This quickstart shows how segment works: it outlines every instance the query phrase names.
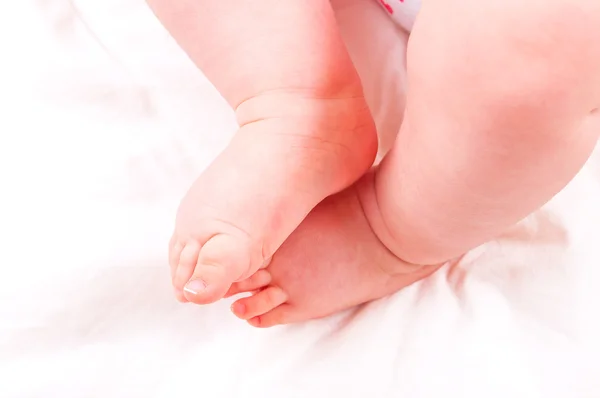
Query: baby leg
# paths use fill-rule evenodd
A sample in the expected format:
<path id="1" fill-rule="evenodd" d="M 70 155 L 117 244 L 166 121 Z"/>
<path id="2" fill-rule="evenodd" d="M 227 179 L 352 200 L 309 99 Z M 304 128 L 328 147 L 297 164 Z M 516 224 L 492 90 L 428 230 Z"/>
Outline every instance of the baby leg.
<path id="1" fill-rule="evenodd" d="M 329 1 L 229 0 L 148 0 L 155 12 L 180 45 L 213 83 L 234 109 L 240 128 L 230 144 L 192 186 L 180 206 L 170 250 L 173 283 L 179 299 L 202 304 L 212 302 L 222 297 L 233 282 L 247 277 L 264 264 L 318 202 L 352 184 L 372 165 L 377 147 L 375 128 L 363 94 L 360 80 L 342 42 Z"/>
<path id="2" fill-rule="evenodd" d="M 243 126 L 226 149 L 193 184 L 182 201 L 177 216 L 175 232 L 171 248 L 174 286 L 189 300 L 198 303 L 208 303 L 220 298 L 234 281 L 245 278 L 254 272 L 272 256 L 279 246 L 317 203 L 326 197 L 348 186 L 368 169 L 375 156 L 376 136 L 369 112 L 363 98 L 315 99 L 288 99 L 277 93 L 271 101 L 263 97 L 266 114 L 279 115 Z"/>
<path id="3" fill-rule="evenodd" d="M 430 0 L 424 4 L 411 36 L 408 52 L 408 101 L 404 124 L 393 149 L 381 165 L 372 194 L 379 206 L 370 213 L 374 228 L 384 243 L 400 257 L 412 263 L 432 264 L 453 258 L 493 238 L 547 202 L 571 180 L 587 160 L 597 142 L 599 131 L 597 109 L 600 104 L 600 8 L 593 0 L 534 2 L 508 1 L 465 1 L 457 3 L 440 0 Z"/>
<path id="4" fill-rule="evenodd" d="M 409 88 L 405 121 L 392 150 L 377 169 L 348 190 L 321 203 L 282 246 L 267 269 L 271 277 L 262 274 L 246 284 L 234 285 L 231 293 L 247 290 L 260 290 L 254 296 L 238 300 L 232 308 L 234 313 L 254 326 L 265 327 L 320 317 L 391 293 L 428 275 L 438 267 L 415 265 L 440 263 L 458 256 L 492 238 L 547 201 L 574 177 L 592 151 L 600 133 L 600 117 L 596 110 L 600 103 L 600 42 L 586 38 L 590 31 L 600 32 L 600 9 L 591 2 L 579 1 L 586 13 L 572 15 L 588 25 L 580 32 L 563 33 L 548 43 L 545 38 L 560 27 L 570 2 L 557 2 L 551 11 L 539 9 L 528 10 L 521 2 L 510 2 L 513 8 L 489 9 L 490 2 L 467 1 L 471 10 L 453 10 L 455 3 L 431 0 L 424 7 L 412 33 L 409 52 Z M 477 26 L 471 15 L 490 17 L 475 38 L 461 28 Z M 550 29 L 541 34 L 530 27 Z"/>

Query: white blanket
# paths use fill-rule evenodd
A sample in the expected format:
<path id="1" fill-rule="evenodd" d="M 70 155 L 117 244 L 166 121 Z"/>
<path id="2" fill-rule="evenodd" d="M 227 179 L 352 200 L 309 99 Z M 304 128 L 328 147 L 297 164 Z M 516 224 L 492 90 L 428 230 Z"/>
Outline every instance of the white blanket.
<path id="1" fill-rule="evenodd" d="M 474 251 L 456 268 L 445 270 L 390 297 L 332 317 L 295 326 L 256 331 L 229 314 L 227 301 L 206 307 L 177 304 L 171 294 L 165 255 L 177 202 L 195 175 L 218 153 L 236 128 L 230 111 L 214 90 L 165 33 L 140 0 L 18 0 L 0 14 L 0 184 L 0 398 L 173 397 L 435 397 L 600 397 L 599 364 L 600 300 L 600 154 L 594 157 L 571 185 L 545 207 L 499 239 Z M 373 1 L 349 0 L 338 8 L 338 18 L 367 89 L 385 146 L 397 130 L 402 103 L 404 34 L 395 29 Z"/>

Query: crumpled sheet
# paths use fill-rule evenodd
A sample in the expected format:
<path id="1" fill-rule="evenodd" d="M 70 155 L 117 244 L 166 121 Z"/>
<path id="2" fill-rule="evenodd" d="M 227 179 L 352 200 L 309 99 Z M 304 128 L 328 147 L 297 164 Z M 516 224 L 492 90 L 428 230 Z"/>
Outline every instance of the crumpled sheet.
<path id="1" fill-rule="evenodd" d="M 11 3 L 0 17 L 2 64 L 0 68 L 0 184 L 0 398 L 170 397 L 181 396 L 215 397 L 487 397 L 600 397 L 599 365 L 600 305 L 600 154 L 596 154 L 572 184 L 545 207 L 495 241 L 473 251 L 462 262 L 392 296 L 323 320 L 267 330 L 254 330 L 228 313 L 228 301 L 205 307 L 177 304 L 171 295 L 165 252 L 177 202 L 195 175 L 220 151 L 236 128 L 226 104 L 166 34 L 140 0 L 23 0 Z M 402 97 L 405 34 L 396 29 L 373 1 L 347 0 L 336 3 L 340 24 L 364 83 L 386 147 L 399 126 Z"/>

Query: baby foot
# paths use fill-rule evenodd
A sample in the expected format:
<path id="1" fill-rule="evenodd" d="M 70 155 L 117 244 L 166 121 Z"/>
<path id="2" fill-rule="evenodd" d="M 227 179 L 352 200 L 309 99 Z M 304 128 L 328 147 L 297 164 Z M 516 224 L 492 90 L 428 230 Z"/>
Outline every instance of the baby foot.
<path id="1" fill-rule="evenodd" d="M 419 266 L 403 262 L 384 246 L 373 232 L 363 210 L 367 196 L 359 194 L 361 190 L 370 189 L 368 176 L 361 183 L 325 200 L 314 209 L 306 219 L 279 249 L 268 268 L 260 271 L 248 278 L 233 285 L 227 295 L 232 295 L 243 292 L 257 292 L 251 296 L 237 300 L 232 306 L 233 313 L 256 327 L 270 327 L 275 325 L 299 322 L 321 317 L 391 294 L 433 273 L 440 266 Z"/>
<path id="2" fill-rule="evenodd" d="M 194 183 L 183 200 L 178 211 L 175 230 L 170 246 L 170 262 L 174 287 L 179 300 L 205 304 L 213 302 L 223 297 L 233 283 L 252 275 L 269 259 L 288 236 L 323 198 L 340 191 L 354 182 L 371 166 L 376 152 L 377 140 L 372 119 L 362 95 L 326 99 L 291 93 L 273 93 L 246 101 L 238 108 L 237 113 L 241 127 L 229 146 Z"/>

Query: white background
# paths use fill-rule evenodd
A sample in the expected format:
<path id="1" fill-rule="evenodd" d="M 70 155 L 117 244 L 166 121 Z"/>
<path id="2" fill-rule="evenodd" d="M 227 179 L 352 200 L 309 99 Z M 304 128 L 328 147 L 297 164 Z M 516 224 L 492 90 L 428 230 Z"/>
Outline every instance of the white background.
<path id="1" fill-rule="evenodd" d="M 598 397 L 600 310 L 600 247 L 597 235 L 600 224 L 600 169 L 597 155 L 563 194 L 500 239 L 474 251 L 457 269 L 444 269 L 430 279 L 390 297 L 329 319 L 263 331 L 250 328 L 229 314 L 227 302 L 203 308 L 177 304 L 171 296 L 165 251 L 177 203 L 192 178 L 217 154 L 235 129 L 230 112 L 220 97 L 167 36 L 140 0 L 108 1 L 22 0 L 7 2 L 0 16 L 0 349 L 0 397 L 116 397 L 365 397 Z M 375 3 L 355 0 L 337 13 L 365 82 L 378 85 L 367 88 L 381 130 L 397 128 L 398 89 L 402 84 L 402 37 Z"/>

